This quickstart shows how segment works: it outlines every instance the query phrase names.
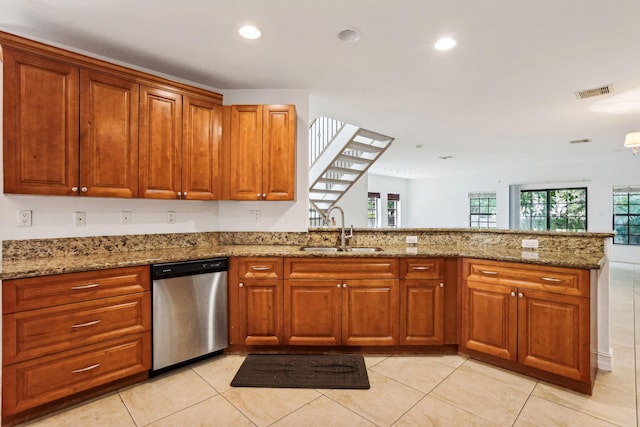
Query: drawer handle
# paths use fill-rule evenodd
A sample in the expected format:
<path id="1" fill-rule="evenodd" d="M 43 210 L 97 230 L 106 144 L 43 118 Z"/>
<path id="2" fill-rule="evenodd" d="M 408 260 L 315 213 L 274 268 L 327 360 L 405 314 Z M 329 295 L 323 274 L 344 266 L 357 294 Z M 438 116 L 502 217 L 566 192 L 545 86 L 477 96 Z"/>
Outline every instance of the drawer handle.
<path id="1" fill-rule="evenodd" d="M 554 282 L 561 282 L 564 280 L 550 277 L 543 277 L 541 278 L 543 281 Z"/>
<path id="2" fill-rule="evenodd" d="M 251 270 L 260 271 L 264 271 L 272 269 L 270 268 L 272 267 L 264 266 L 255 266 L 251 268 L 253 269 Z"/>
<path id="3" fill-rule="evenodd" d="M 95 320 L 93 321 L 92 321 L 80 324 L 73 325 L 70 327 L 75 328 L 80 328 L 95 325 L 102 322 L 100 321 L 102 320 Z"/>
<path id="4" fill-rule="evenodd" d="M 101 286 L 97 283 L 93 283 L 91 284 L 76 286 L 75 286 L 70 289 L 74 290 L 78 290 L 94 288 Z"/>
<path id="5" fill-rule="evenodd" d="M 412 268 L 414 269 L 412 270 L 430 270 L 431 268 L 432 267 L 424 266 L 416 266 Z"/>
<path id="6" fill-rule="evenodd" d="M 482 270 L 480 270 L 481 273 L 489 275 L 498 275 L 498 272 L 494 271 Z"/>
<path id="7" fill-rule="evenodd" d="M 70 371 L 73 373 L 78 373 L 85 372 L 91 370 L 92 370 L 101 366 L 101 363 L 98 363 L 87 367 L 74 370 Z"/>

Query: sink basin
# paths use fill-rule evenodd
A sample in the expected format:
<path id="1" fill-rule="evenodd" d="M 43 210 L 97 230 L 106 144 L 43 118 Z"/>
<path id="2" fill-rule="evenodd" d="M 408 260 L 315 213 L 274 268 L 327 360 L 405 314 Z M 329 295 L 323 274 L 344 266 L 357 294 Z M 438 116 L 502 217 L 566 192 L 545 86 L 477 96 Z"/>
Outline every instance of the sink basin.
<path id="1" fill-rule="evenodd" d="M 372 252 L 376 252 L 381 251 L 384 249 L 377 247 L 348 247 L 347 246 L 346 251 L 353 252 L 365 252 L 363 253 Z"/>
<path id="2" fill-rule="evenodd" d="M 308 252 L 337 252 L 341 249 L 337 247 L 302 247 L 300 250 Z"/>
<path id="3" fill-rule="evenodd" d="M 347 247 L 343 249 L 339 247 L 310 246 L 308 247 L 302 247 L 300 250 L 308 252 L 337 252 L 341 251 L 366 253 L 382 251 L 382 248 L 376 247 Z"/>

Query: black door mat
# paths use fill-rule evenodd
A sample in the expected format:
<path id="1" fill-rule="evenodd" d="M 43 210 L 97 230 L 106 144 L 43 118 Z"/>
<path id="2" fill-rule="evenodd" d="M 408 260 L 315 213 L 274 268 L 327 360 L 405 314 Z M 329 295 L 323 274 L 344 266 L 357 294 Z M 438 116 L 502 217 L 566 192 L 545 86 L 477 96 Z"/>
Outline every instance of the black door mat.
<path id="1" fill-rule="evenodd" d="M 233 387 L 303 388 L 334 389 L 370 389 L 366 366 L 362 355 L 300 355 L 250 354 L 245 359 L 231 383 Z"/>

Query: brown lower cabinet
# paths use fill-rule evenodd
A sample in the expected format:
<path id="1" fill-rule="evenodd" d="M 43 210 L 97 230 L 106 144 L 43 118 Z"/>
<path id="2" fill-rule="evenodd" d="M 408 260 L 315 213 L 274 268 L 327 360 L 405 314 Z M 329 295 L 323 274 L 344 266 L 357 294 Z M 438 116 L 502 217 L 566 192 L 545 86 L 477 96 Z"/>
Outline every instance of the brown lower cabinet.
<path id="1" fill-rule="evenodd" d="M 587 393 L 591 393 L 596 368 L 595 357 L 597 347 L 595 321 L 595 292 L 591 292 L 588 270 L 528 265 L 491 261 L 464 259 L 462 266 L 462 306 L 460 351 L 542 379 L 553 381 Z"/>
<path id="2" fill-rule="evenodd" d="M 12 419 L 19 419 L 21 413 L 132 377 L 146 376 L 151 366 L 151 308 L 149 266 L 144 266 L 20 279 L 5 280 L 2 284 L 3 300 L 2 418 L 3 424 Z"/>
<path id="3" fill-rule="evenodd" d="M 399 341 L 399 300 L 398 259 L 378 258 L 339 259 L 331 258 L 311 259 L 307 258 L 285 258 L 284 290 L 284 344 L 295 345 L 357 346 L 397 345 Z"/>

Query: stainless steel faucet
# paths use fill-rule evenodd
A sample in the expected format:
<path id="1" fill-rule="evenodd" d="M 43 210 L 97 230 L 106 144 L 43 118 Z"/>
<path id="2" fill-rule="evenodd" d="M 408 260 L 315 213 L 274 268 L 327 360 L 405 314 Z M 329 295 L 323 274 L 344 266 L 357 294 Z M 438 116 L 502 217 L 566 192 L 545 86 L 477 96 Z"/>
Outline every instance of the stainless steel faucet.
<path id="1" fill-rule="evenodd" d="M 341 217 L 341 221 L 340 225 L 341 229 L 341 248 L 344 249 L 346 248 L 346 240 L 353 238 L 353 225 L 351 225 L 349 234 L 346 236 L 345 230 L 344 211 L 339 205 L 335 205 L 326 212 L 325 216 L 325 220 L 329 223 L 330 218 L 329 214 L 335 209 L 339 210 Z"/>

